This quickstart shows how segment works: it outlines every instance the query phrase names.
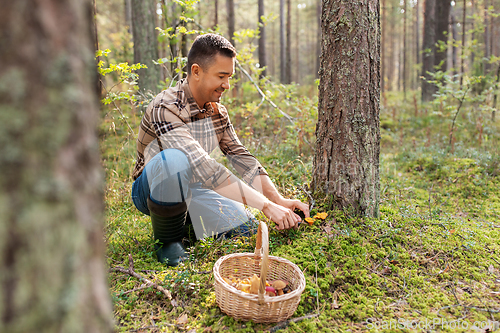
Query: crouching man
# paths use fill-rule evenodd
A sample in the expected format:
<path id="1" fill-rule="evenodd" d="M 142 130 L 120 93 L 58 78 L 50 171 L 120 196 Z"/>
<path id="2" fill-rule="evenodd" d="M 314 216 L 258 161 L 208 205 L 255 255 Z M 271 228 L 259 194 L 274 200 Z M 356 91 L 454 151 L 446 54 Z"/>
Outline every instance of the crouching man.
<path id="1" fill-rule="evenodd" d="M 175 266 L 187 257 L 182 241 L 186 234 L 186 221 L 190 220 L 198 239 L 208 236 L 233 235 L 246 232 L 254 223 L 253 216 L 244 209 L 244 204 L 262 211 L 264 215 L 276 223 L 278 229 L 287 229 L 297 226 L 301 218 L 292 211 L 299 208 L 308 218 L 309 210 L 307 205 L 298 200 L 284 199 L 276 189 L 263 167 L 240 142 L 230 121 L 226 108 L 219 103 L 223 93 L 230 88 L 230 79 L 234 73 L 236 52 L 230 42 L 223 37 L 215 34 L 206 34 L 196 37 L 188 55 L 187 78 L 178 82 L 176 86 L 163 91 L 150 103 L 141 121 L 137 142 L 137 159 L 133 174 L 132 199 L 138 210 L 150 216 L 156 243 L 156 253 L 159 261 Z M 246 183 L 242 182 L 226 168 L 209 155 L 216 147 L 220 149 Z"/>

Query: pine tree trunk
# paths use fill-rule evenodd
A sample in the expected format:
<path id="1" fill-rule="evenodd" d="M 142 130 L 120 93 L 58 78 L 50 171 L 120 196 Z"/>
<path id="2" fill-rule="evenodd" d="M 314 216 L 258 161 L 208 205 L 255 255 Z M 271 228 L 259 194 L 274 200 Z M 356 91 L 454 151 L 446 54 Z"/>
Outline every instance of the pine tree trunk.
<path id="1" fill-rule="evenodd" d="M 316 0 L 317 2 L 316 6 L 317 26 L 318 31 L 317 35 L 316 56 L 317 54 L 315 69 L 315 79 L 319 78 L 320 59 L 321 57 L 321 43 L 322 37 L 321 30 L 321 26 L 322 4 L 322 0 Z"/>
<path id="2" fill-rule="evenodd" d="M 282 83 L 286 83 L 286 41 L 285 28 L 286 30 L 285 23 L 285 0 L 280 0 L 280 82 Z"/>
<path id="3" fill-rule="evenodd" d="M 407 48 L 407 35 L 406 31 L 407 23 L 407 5 L 406 0 L 403 0 L 403 8 L 404 12 L 403 23 L 403 63 L 403 68 L 402 79 L 403 83 L 404 101 L 406 101 L 407 83 L 407 56 L 406 52 Z"/>
<path id="4" fill-rule="evenodd" d="M 218 24 L 218 0 L 214 0 L 214 20 L 213 29 L 217 29 L 216 28 Z"/>
<path id="5" fill-rule="evenodd" d="M 258 11 L 259 33 L 260 31 L 259 38 L 258 54 L 259 60 L 259 67 L 264 69 L 267 65 L 266 56 L 266 33 L 265 35 L 266 30 L 262 18 L 265 14 L 264 7 L 264 0 L 258 0 Z M 265 68 L 261 73 L 261 78 L 268 74 Z"/>
<path id="6" fill-rule="evenodd" d="M 460 82 L 460 86 L 462 86 L 463 82 L 463 78 L 465 74 L 465 67 L 464 63 L 465 59 L 466 39 L 466 24 L 467 4 L 467 0 L 464 0 L 463 3 L 462 27 L 462 35 L 461 56 L 461 71 Z"/>
<path id="7" fill-rule="evenodd" d="M 386 33 L 387 35 L 386 27 L 387 15 L 386 0 L 381 0 L 381 8 L 382 20 L 381 25 L 382 23 L 381 32 L 381 87 L 380 85 L 382 95 L 385 91 L 385 81 L 386 61 L 385 56 L 386 58 Z"/>
<path id="8" fill-rule="evenodd" d="M 291 66 L 291 0 L 287 0 L 287 10 L 286 31 L 286 51 L 285 58 L 286 56 L 285 65 L 285 83 L 289 84 L 292 80 L 291 79 L 292 76 L 291 71 L 292 64 Z"/>
<path id="9" fill-rule="evenodd" d="M 234 42 L 235 22 L 235 13 L 234 0 L 227 0 L 227 4 L 228 22 L 228 34 L 229 38 L 228 39 L 234 47 L 235 43 Z"/>
<path id="10" fill-rule="evenodd" d="M 451 6 L 451 0 L 436 0 L 435 15 L 435 22 L 436 26 L 435 31 L 435 43 L 439 43 L 438 45 L 443 43 L 447 45 L 448 38 L 449 22 Z M 434 64 L 435 68 L 439 68 L 443 71 L 447 71 L 447 47 L 440 51 L 437 46 L 436 49 L 434 59 Z"/>
<path id="11" fill-rule="evenodd" d="M 158 48 L 157 37 L 155 29 L 156 15 L 156 1 L 152 0 L 132 0 L 132 26 L 134 45 L 134 62 L 145 64 L 148 68 L 138 70 L 139 78 L 139 86 L 142 91 L 149 91 L 156 95 L 161 78 L 161 72 L 159 67 L 152 62 L 158 59 Z"/>
<path id="12" fill-rule="evenodd" d="M 435 23 L 435 4 L 436 0 L 425 0 L 424 21 L 424 33 L 422 47 L 422 74 L 423 78 L 422 83 L 422 102 L 427 102 L 433 99 L 433 95 L 436 91 L 436 86 L 428 81 L 433 79 L 429 73 L 434 73 L 434 69 L 435 41 L 436 40 L 435 33 L 436 24 Z"/>
<path id="13" fill-rule="evenodd" d="M 380 74 L 380 17 L 378 0 L 362 0 L 354 2 L 347 0 L 323 0 L 322 29 L 323 36 L 320 75 L 316 152 L 314 158 L 314 165 L 312 189 L 317 197 L 324 195 L 332 199 L 324 202 L 331 202 L 334 208 L 348 209 L 359 215 L 379 217 L 379 147 L 380 141 L 379 118 Z"/>
<path id="14" fill-rule="evenodd" d="M 125 22 L 127 27 L 127 31 L 130 33 L 132 33 L 132 7 L 131 0 L 124 0 L 124 6 L 125 18 Z"/>
<path id="15" fill-rule="evenodd" d="M 0 186 L 0 332 L 18 333 L 27 332 L 113 332 L 112 309 L 107 285 L 102 228 L 103 212 L 103 181 L 98 152 L 97 127 L 99 117 L 97 93 L 95 88 L 96 70 L 94 56 L 94 37 L 92 33 L 92 1 L 60 1 L 48 0 L 41 2 L 0 0 L 0 144 L 2 148 Z"/>

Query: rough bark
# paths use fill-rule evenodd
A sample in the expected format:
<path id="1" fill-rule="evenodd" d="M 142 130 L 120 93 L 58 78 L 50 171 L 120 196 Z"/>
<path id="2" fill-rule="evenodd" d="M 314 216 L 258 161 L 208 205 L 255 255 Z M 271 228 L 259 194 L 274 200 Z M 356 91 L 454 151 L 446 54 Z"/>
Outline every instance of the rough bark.
<path id="1" fill-rule="evenodd" d="M 260 68 L 264 68 L 267 66 L 266 55 L 266 33 L 265 35 L 266 30 L 262 18 L 265 14 L 264 5 L 264 0 L 258 0 L 258 11 L 259 33 L 259 41 L 258 50 L 259 64 Z M 264 77 L 268 74 L 265 68 L 261 73 L 261 77 Z"/>
<path id="2" fill-rule="evenodd" d="M 362 0 L 355 2 L 348 0 L 323 0 L 322 29 L 322 55 L 321 59 L 316 150 L 314 160 L 312 189 L 317 197 L 326 195 L 334 208 L 350 210 L 357 214 L 377 217 L 379 213 L 379 163 L 380 141 L 379 119 L 380 73 L 380 43 L 379 0 Z"/>
<path id="3" fill-rule="evenodd" d="M 92 28 L 92 1 L 62 1 L 48 0 L 41 2 L 0 0 L 0 143 L 2 147 L 0 184 L 0 332 L 111 332 L 113 327 L 111 304 L 106 281 L 102 228 L 103 202 L 102 191 L 103 179 L 98 156 L 97 125 L 99 118 L 97 93 L 95 87 L 96 72 Z"/>
<path id="4" fill-rule="evenodd" d="M 321 30 L 321 22 L 322 4 L 322 0 L 317 0 L 316 8 L 317 22 L 317 28 L 318 30 L 317 37 L 316 56 L 317 54 L 315 69 L 315 78 L 319 78 L 320 59 L 321 55 L 321 41 L 322 37 Z"/>
<path id="5" fill-rule="evenodd" d="M 235 22 L 235 13 L 234 0 L 227 0 L 227 5 L 228 25 L 228 34 L 229 38 L 228 39 L 234 47 L 235 43 L 234 42 Z"/>
<path id="6" fill-rule="evenodd" d="M 139 86 L 142 91 L 150 91 L 155 95 L 158 91 L 158 85 L 161 79 L 161 72 L 159 67 L 152 62 L 158 59 L 158 46 L 157 37 L 155 29 L 156 15 L 156 1 L 152 0 L 132 0 L 132 26 L 134 45 L 134 62 L 145 64 L 148 68 L 139 70 Z"/>
<path id="7" fill-rule="evenodd" d="M 435 0 L 425 0 L 424 19 L 424 33 L 422 47 L 422 74 L 423 78 L 422 83 L 422 102 L 427 102 L 431 100 L 433 95 L 436 91 L 436 86 L 428 81 L 433 79 L 429 73 L 434 73 L 434 69 L 435 41 L 435 30 L 436 26 L 435 21 Z"/>

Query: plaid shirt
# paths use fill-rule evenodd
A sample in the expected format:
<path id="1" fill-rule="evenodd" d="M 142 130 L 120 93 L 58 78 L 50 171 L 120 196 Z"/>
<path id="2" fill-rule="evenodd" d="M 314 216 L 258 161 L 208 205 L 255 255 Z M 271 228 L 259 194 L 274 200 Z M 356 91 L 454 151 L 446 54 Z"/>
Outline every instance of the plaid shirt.
<path id="1" fill-rule="evenodd" d="M 230 121 L 228 113 L 225 107 L 218 103 L 206 103 L 203 110 L 199 108 L 190 90 L 187 80 L 180 80 L 176 86 L 163 91 L 149 104 L 140 124 L 137 142 L 137 159 L 132 176 L 134 180 L 139 177 L 148 161 L 163 149 L 173 148 L 182 151 L 187 157 L 190 163 L 193 174 L 192 182 L 201 182 L 203 187 L 213 189 L 217 187 L 230 177 L 231 172 L 209 155 L 218 145 L 223 153 L 228 158 L 235 169 L 248 184 L 252 184 L 255 175 L 267 175 L 266 171 L 257 160 L 240 142 Z"/>

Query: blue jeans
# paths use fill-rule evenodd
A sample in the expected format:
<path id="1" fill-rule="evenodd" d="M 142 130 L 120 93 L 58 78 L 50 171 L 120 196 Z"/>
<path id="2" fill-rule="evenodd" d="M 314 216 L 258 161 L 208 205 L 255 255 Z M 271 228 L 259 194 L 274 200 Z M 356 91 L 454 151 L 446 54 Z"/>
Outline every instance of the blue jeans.
<path id="1" fill-rule="evenodd" d="M 132 200 L 137 209 L 146 215 L 150 215 L 147 203 L 147 198 L 158 204 L 167 206 L 186 201 L 188 206 L 188 212 L 197 238 L 200 239 L 209 236 L 224 236 L 229 237 L 235 234 L 253 234 L 256 225 L 253 215 L 244 208 L 243 204 L 224 197 L 212 190 L 202 188 L 201 183 L 190 183 L 192 172 L 188 159 L 184 153 L 176 149 L 166 149 L 154 156 L 146 165 L 142 173 L 134 182 L 132 188 Z"/>

